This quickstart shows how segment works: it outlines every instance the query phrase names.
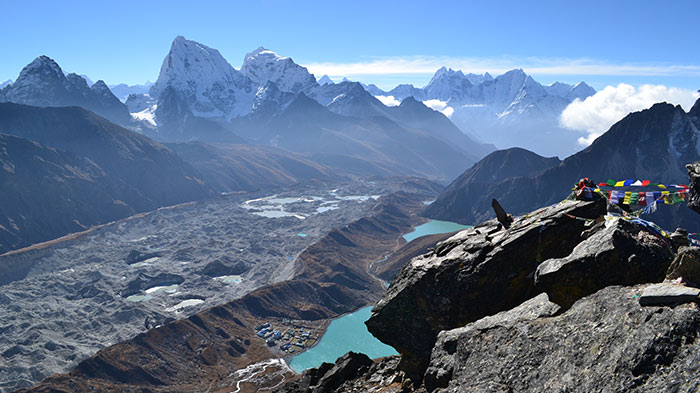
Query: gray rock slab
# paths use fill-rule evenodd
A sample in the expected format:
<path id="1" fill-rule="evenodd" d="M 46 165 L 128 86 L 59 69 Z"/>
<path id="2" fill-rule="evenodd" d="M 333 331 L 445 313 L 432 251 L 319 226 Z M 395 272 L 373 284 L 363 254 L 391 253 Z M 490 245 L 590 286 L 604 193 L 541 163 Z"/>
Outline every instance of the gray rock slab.
<path id="1" fill-rule="evenodd" d="M 534 320 L 538 318 L 551 316 L 557 313 L 562 307 L 550 301 L 546 293 L 543 293 L 510 310 L 486 317 L 460 328 L 440 332 L 432 353 L 430 363 L 424 379 L 424 384 L 428 390 L 433 390 L 439 387 L 446 387 L 452 376 L 452 372 L 454 368 L 456 348 L 459 341 L 468 339 L 469 336 L 478 334 L 482 331 L 498 327 L 511 328 L 521 322 Z"/>
<path id="2" fill-rule="evenodd" d="M 562 258 L 554 258 L 545 261 L 538 266 L 535 275 L 535 284 L 538 289 L 548 293 L 552 301 L 567 309 L 578 299 L 611 285 L 631 285 L 663 281 L 668 267 L 673 257 L 672 250 L 667 242 L 659 238 L 641 224 L 615 218 L 594 228 L 585 240 L 576 246 L 570 254 Z"/>
<path id="3" fill-rule="evenodd" d="M 647 286 L 643 290 L 639 298 L 640 305 L 645 306 L 661 306 L 676 305 L 684 303 L 699 301 L 700 289 L 686 286 L 666 283 L 660 283 Z"/>

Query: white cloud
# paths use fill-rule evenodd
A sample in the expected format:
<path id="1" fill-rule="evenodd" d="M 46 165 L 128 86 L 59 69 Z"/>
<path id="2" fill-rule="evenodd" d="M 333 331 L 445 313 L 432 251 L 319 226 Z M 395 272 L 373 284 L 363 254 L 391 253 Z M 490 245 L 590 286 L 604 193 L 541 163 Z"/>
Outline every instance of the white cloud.
<path id="1" fill-rule="evenodd" d="M 444 65 L 467 72 L 480 73 L 488 72 L 495 73 L 501 73 L 516 68 L 522 68 L 528 73 L 534 75 L 590 75 L 645 76 L 700 76 L 700 65 L 676 64 L 659 64 L 627 63 L 615 64 L 600 60 L 581 58 L 576 59 L 566 58 L 502 57 L 487 58 L 469 57 L 427 56 L 410 56 L 406 57 L 396 57 L 378 58 L 355 62 L 343 63 L 321 62 L 305 64 L 309 71 L 317 75 L 322 75 L 326 74 L 333 77 L 339 77 L 363 75 L 388 75 L 431 74 Z"/>
<path id="2" fill-rule="evenodd" d="M 615 123 L 630 113 L 646 109 L 659 102 L 668 102 L 674 104 L 679 104 L 686 110 L 690 109 L 699 96 L 698 92 L 690 90 L 663 86 L 664 85 L 643 85 L 638 88 L 627 84 L 620 84 L 616 86 L 609 86 L 582 101 L 577 99 L 568 106 L 562 113 L 560 120 L 563 127 L 589 133 L 586 137 L 579 138 L 579 143 L 584 146 L 591 144 L 596 138 L 606 131 Z"/>
<path id="3" fill-rule="evenodd" d="M 394 96 L 386 96 L 380 95 L 374 97 L 377 99 L 385 105 L 391 107 L 400 105 L 401 101 L 397 100 L 396 100 Z"/>
<path id="4" fill-rule="evenodd" d="M 454 112 L 454 108 L 447 106 L 447 103 L 438 99 L 432 99 L 430 100 L 423 101 L 423 104 L 434 110 L 439 111 L 449 118 Z"/>

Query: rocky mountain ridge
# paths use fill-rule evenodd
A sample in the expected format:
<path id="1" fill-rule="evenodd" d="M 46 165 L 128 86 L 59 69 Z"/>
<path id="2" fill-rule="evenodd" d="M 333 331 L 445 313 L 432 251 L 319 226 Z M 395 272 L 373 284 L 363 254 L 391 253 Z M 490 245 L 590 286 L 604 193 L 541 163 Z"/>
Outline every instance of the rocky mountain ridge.
<path id="1" fill-rule="evenodd" d="M 525 157 L 510 162 L 500 158 L 507 152 L 497 152 L 467 171 L 450 185 L 424 213 L 429 217 L 471 224 L 494 216 L 489 206 L 492 198 L 497 198 L 510 213 L 521 214 L 541 206 L 556 202 L 569 193 L 573 184 L 580 178 L 588 177 L 597 182 L 606 182 L 610 179 L 649 179 L 655 182 L 684 185 L 687 181 L 686 163 L 700 160 L 700 117 L 692 110 L 687 113 L 680 107 L 665 103 L 659 103 L 644 111 L 632 113 L 614 125 L 587 148 L 567 158 L 562 162 L 542 160 L 534 173 L 516 172 L 524 167 Z M 693 230 L 698 218 L 683 206 L 660 206 L 658 212 L 646 217 L 669 229 L 680 226 Z M 497 157 L 497 163 L 502 161 L 510 173 L 500 170 L 502 177 L 487 163 Z M 486 182 L 471 177 L 480 172 L 482 166 L 486 167 L 485 174 L 493 173 L 497 176 Z"/>
<path id="2" fill-rule="evenodd" d="M 18 77 L 13 83 L 6 86 L 0 91 L 0 102 L 10 102 L 38 106 L 80 106 L 94 112 L 119 124 L 126 125 L 131 124 L 131 117 L 126 107 L 111 91 L 104 82 L 100 80 L 89 86 L 83 77 L 73 73 L 65 75 L 63 71 L 55 61 L 46 56 L 40 56 L 35 59 L 21 71 Z"/>

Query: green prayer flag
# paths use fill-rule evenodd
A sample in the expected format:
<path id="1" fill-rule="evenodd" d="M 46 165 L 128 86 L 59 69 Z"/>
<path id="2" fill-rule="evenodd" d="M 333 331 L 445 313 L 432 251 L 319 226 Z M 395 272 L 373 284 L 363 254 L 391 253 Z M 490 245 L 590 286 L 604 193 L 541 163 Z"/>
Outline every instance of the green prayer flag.
<path id="1" fill-rule="evenodd" d="M 633 192 L 630 196 L 630 205 L 636 205 L 638 202 L 639 193 L 637 192 Z"/>
<path id="2" fill-rule="evenodd" d="M 680 203 L 684 201 L 682 194 L 677 192 L 672 194 L 673 195 L 673 199 L 674 203 Z"/>

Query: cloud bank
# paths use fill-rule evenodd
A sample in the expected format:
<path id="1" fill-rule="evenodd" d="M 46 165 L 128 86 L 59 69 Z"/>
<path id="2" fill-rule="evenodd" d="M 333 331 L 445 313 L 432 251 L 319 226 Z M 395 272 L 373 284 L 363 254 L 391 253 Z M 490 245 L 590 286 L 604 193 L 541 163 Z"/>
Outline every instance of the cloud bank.
<path id="1" fill-rule="evenodd" d="M 583 58 L 573 59 L 569 58 L 501 57 L 488 58 L 470 57 L 426 56 L 409 56 L 405 57 L 396 57 L 378 58 L 355 62 L 340 63 L 330 62 L 320 62 L 305 64 L 311 73 L 318 75 L 327 75 L 339 77 L 365 75 L 394 75 L 431 74 L 441 67 L 446 66 L 468 72 L 481 73 L 487 72 L 496 73 L 502 73 L 515 68 L 522 68 L 528 73 L 534 75 L 580 75 L 657 76 L 700 76 L 700 65 L 675 64 L 612 63 L 601 60 Z"/>
<path id="2" fill-rule="evenodd" d="M 588 146 L 599 136 L 609 129 L 612 125 L 630 113 L 646 109 L 659 102 L 668 102 L 674 104 L 680 104 L 686 111 L 690 109 L 700 95 L 695 91 L 658 85 L 643 85 L 638 88 L 624 83 L 616 86 L 609 86 L 582 101 L 577 99 L 564 109 L 561 116 L 560 122 L 563 127 L 573 130 L 586 132 L 588 136 L 579 138 L 578 142 L 583 146 Z"/>
<path id="3" fill-rule="evenodd" d="M 438 111 L 442 113 L 449 118 L 454 112 L 454 108 L 447 106 L 446 102 L 436 99 L 429 100 L 423 101 L 423 104 L 434 110 Z"/>
<path id="4" fill-rule="evenodd" d="M 387 96 L 379 95 L 374 97 L 377 99 L 385 105 L 391 107 L 400 105 L 401 101 L 397 100 L 396 100 L 394 96 Z"/>

